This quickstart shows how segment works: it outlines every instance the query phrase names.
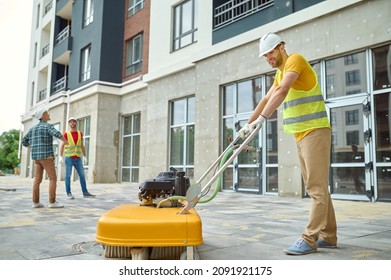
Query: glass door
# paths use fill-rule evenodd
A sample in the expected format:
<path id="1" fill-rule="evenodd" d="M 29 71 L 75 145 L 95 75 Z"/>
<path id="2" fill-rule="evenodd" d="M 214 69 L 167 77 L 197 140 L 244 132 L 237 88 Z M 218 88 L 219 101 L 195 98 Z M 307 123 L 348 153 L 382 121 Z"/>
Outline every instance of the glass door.
<path id="1" fill-rule="evenodd" d="M 262 165 L 262 150 L 260 138 L 261 133 L 258 133 L 248 144 L 242 152 L 238 156 L 234 161 L 234 186 L 236 191 L 254 192 L 259 193 L 262 191 L 260 189 L 261 183 L 260 183 L 262 171 L 261 169 Z M 238 123 L 240 127 L 243 127 L 247 121 L 248 117 L 239 121 Z"/>
<path id="2" fill-rule="evenodd" d="M 387 201 L 391 201 L 391 110 L 391 44 L 380 46 L 372 49 L 372 54 L 370 57 L 372 60 L 372 78 L 371 85 L 374 91 L 373 98 L 374 110 L 374 140 L 375 144 L 374 151 L 375 156 L 374 165 L 375 180 L 374 189 L 374 196 L 375 200 Z"/>
<path id="3" fill-rule="evenodd" d="M 328 103 L 330 110 L 330 118 L 332 129 L 331 163 L 330 176 L 330 187 L 333 198 L 341 198 L 355 200 L 367 200 L 371 198 L 373 170 L 373 165 L 371 152 L 372 142 L 372 134 L 369 121 L 370 111 L 370 105 L 368 96 L 350 98 L 342 102 L 334 103 Z"/>
<path id="4" fill-rule="evenodd" d="M 277 110 L 267 121 L 257 135 L 248 144 L 247 151 L 243 151 L 235 158 L 230 166 L 224 171 L 222 186 L 223 190 L 231 190 L 241 192 L 265 193 L 278 194 L 278 143 L 277 120 Z M 240 128 L 244 126 L 247 121 L 260 100 L 271 86 L 274 78 L 274 72 L 267 75 L 229 84 L 222 87 L 222 133 L 223 137 L 222 142 L 223 151 L 230 144 L 229 141 L 235 139 Z"/>
<path id="5" fill-rule="evenodd" d="M 374 190 L 375 199 L 389 201 L 391 200 L 391 110 L 391 92 L 374 95 L 375 135 L 375 160 L 376 158 L 375 165 L 376 183 L 377 187 Z"/>

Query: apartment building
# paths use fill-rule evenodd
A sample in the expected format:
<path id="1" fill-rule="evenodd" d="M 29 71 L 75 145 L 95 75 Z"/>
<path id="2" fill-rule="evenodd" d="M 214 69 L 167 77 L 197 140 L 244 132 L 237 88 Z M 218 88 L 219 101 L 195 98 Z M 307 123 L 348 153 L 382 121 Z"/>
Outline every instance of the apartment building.
<path id="1" fill-rule="evenodd" d="M 273 80 L 275 71 L 258 54 L 258 41 L 261 35 L 270 32 L 278 33 L 285 41 L 288 53 L 300 52 L 309 60 L 318 74 L 332 126 L 332 140 L 330 188 L 333 198 L 354 200 L 391 201 L 390 95 L 391 91 L 391 3 L 387 0 L 368 1 L 362 0 L 309 0 L 215 0 L 211 1 L 189 0 L 122 0 L 114 1 L 96 0 L 54 1 L 34 0 L 29 77 L 26 99 L 26 112 L 23 117 L 24 133 L 37 121 L 31 116 L 38 106 L 47 106 L 50 110 L 53 124 L 60 130 L 65 130 L 67 117 L 71 115 L 78 118 L 88 152 L 88 163 L 85 167 L 90 183 L 133 182 L 138 183 L 172 167 L 185 171 L 192 180 L 197 180 L 237 134 L 236 128 L 242 126 L 261 97 L 265 95 Z M 251 143 L 253 149 L 234 160 L 223 175 L 222 186 L 223 191 L 247 192 L 255 194 L 305 197 L 293 137 L 283 133 L 281 111 L 277 110 Z M 26 148 L 22 150 L 22 176 L 33 176 L 33 166 Z M 64 169 L 58 164 L 58 173 L 63 180 Z"/>

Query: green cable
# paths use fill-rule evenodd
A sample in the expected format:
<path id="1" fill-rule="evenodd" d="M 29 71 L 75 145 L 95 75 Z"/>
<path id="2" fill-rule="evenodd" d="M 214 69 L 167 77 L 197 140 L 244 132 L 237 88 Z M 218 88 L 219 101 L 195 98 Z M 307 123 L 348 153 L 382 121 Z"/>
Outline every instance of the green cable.
<path id="1" fill-rule="evenodd" d="M 223 177 L 223 173 L 218 177 L 216 187 L 212 195 L 205 199 L 201 199 L 200 198 L 199 203 L 205 203 L 209 202 L 216 197 L 217 193 L 221 190 L 222 179 Z M 233 151 L 235 147 L 231 147 L 231 148 L 227 150 L 223 156 L 221 161 L 220 164 L 220 168 L 222 167 L 227 159 Z M 178 200 L 186 200 L 186 197 L 184 196 L 173 196 L 166 199 L 167 201 Z"/>
<path id="2" fill-rule="evenodd" d="M 201 199 L 200 198 L 199 203 L 206 203 L 214 199 L 217 194 L 221 189 L 222 180 L 223 176 L 223 173 L 218 177 L 216 187 L 212 195 L 205 199 Z M 220 168 L 222 167 L 227 159 L 233 151 L 235 147 L 231 147 L 231 148 L 227 150 L 223 156 L 221 161 L 220 164 Z"/>

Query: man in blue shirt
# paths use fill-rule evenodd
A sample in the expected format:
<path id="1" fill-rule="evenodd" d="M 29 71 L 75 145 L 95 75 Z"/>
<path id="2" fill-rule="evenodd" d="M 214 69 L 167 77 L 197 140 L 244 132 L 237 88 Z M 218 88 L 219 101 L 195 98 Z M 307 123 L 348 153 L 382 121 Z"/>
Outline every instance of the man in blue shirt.
<path id="1" fill-rule="evenodd" d="M 53 136 L 68 144 L 68 141 L 63 137 L 62 133 L 55 129 L 52 125 L 48 123 L 50 116 L 46 108 L 39 108 L 35 113 L 35 117 L 39 119 L 39 123 L 32 127 L 24 137 L 22 141 L 22 145 L 31 149 L 31 156 L 34 161 L 35 167 L 35 176 L 33 186 L 33 208 L 40 208 L 44 207 L 42 203 L 40 203 L 40 184 L 42 181 L 44 169 L 49 177 L 49 208 L 62 208 L 64 206 L 56 201 L 56 197 L 57 177 L 55 168 L 53 146 Z"/>

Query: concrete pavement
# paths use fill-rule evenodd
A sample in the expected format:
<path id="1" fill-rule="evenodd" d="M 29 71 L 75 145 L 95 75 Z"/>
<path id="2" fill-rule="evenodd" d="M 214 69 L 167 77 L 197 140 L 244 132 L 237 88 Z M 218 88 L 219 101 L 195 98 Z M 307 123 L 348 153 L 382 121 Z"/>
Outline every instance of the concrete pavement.
<path id="1" fill-rule="evenodd" d="M 227 192 L 221 192 L 210 203 L 197 204 L 196 209 L 202 220 L 202 232 L 204 244 L 197 248 L 201 260 L 374 260 L 391 260 L 391 203 L 346 201 L 334 200 L 338 226 L 338 249 L 318 249 L 317 253 L 301 256 L 287 256 L 282 251 L 293 243 L 300 235 L 307 222 L 310 202 L 308 198 L 302 199 Z M 58 182 L 57 199 L 66 206 L 61 209 L 48 209 L 48 181 L 44 181 L 41 186 L 41 201 L 46 207 L 38 209 L 31 209 L 32 179 L 12 176 L 0 176 L 0 260 L 104 260 L 102 245 L 95 243 L 95 238 L 97 222 L 101 215 L 118 205 L 139 203 L 137 196 L 138 184 L 88 184 L 90 193 L 96 194 L 96 198 L 82 198 L 79 181 L 71 183 L 74 200 L 67 200 L 65 192 L 64 182 Z"/>

